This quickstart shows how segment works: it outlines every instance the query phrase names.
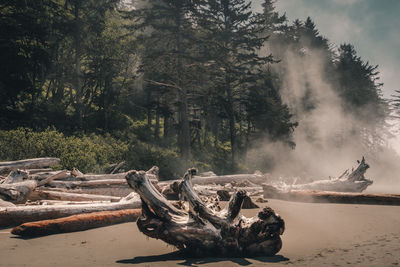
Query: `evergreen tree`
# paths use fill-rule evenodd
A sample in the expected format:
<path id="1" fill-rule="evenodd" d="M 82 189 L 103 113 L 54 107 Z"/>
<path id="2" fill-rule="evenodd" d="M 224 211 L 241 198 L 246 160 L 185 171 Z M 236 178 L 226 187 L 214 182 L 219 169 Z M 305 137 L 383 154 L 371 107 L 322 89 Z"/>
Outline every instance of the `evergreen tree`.
<path id="1" fill-rule="evenodd" d="M 251 12 L 251 3 L 241 0 L 212 0 L 203 4 L 199 10 L 199 15 L 203 18 L 199 24 L 204 35 L 203 50 L 205 58 L 209 59 L 208 63 L 210 76 L 215 91 L 213 96 L 217 99 L 229 126 L 229 139 L 231 147 L 232 162 L 236 164 L 238 157 L 238 139 L 237 124 L 241 124 L 242 122 L 239 116 L 240 110 L 240 98 L 243 98 L 244 90 L 249 83 L 254 83 L 258 78 L 262 68 L 268 62 L 272 61 L 271 55 L 264 57 L 259 55 L 258 51 L 261 47 L 266 39 L 266 37 L 260 35 L 263 29 L 260 26 L 260 18 Z"/>

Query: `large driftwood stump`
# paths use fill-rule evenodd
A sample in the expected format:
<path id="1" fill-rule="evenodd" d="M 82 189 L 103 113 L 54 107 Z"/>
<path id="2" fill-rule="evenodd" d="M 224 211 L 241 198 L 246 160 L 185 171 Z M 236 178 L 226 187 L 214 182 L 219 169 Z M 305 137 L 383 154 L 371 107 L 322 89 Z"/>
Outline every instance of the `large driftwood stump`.
<path id="1" fill-rule="evenodd" d="M 246 192 L 242 190 L 235 192 L 224 210 L 218 211 L 205 204 L 193 189 L 191 179 L 195 173 L 195 169 L 189 169 L 179 186 L 181 195 L 188 201 L 189 209 L 179 209 L 172 205 L 154 186 L 143 171 L 130 171 L 126 176 L 126 180 L 133 190 L 140 195 L 142 203 L 142 214 L 137 223 L 139 230 L 149 237 L 160 239 L 187 253 L 197 256 L 211 255 L 226 256 L 273 256 L 282 248 L 282 242 L 280 236 L 284 230 L 284 221 L 271 208 L 264 208 L 257 216 L 250 219 L 239 215 Z"/>

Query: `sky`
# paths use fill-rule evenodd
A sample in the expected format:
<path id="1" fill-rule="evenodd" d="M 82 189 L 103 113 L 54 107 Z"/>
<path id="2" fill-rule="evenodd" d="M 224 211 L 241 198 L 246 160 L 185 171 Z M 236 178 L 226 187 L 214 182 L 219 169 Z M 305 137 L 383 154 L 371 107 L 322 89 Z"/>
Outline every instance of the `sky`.
<path id="1" fill-rule="evenodd" d="M 400 0 L 277 0 L 275 5 L 277 11 L 281 14 L 286 13 L 289 23 L 297 19 L 305 20 L 309 15 L 315 23 L 320 33 L 334 44 L 338 46 L 344 43 L 349 43 L 353 44 L 358 54 L 364 61 L 368 61 L 372 65 L 379 65 L 380 77 L 383 84 L 382 93 L 385 98 L 391 98 L 395 90 L 400 90 Z M 398 132 L 395 137 L 389 141 L 389 145 L 393 148 L 400 154 L 400 136 Z M 261 4 L 264 0 L 253 0 L 253 8 L 257 11 L 261 11 Z"/>
<path id="2" fill-rule="evenodd" d="M 344 43 L 350 43 L 354 45 L 359 56 L 365 61 L 369 61 L 371 65 L 379 65 L 381 81 L 384 83 L 383 94 L 385 98 L 389 98 L 394 92 L 394 90 L 400 90 L 400 0 L 278 0 L 275 5 L 277 9 L 281 14 L 286 13 L 289 20 L 291 22 L 298 18 L 304 20 L 310 15 L 322 35 L 326 37 L 333 43 L 337 45 Z M 253 6 L 257 11 L 261 11 L 261 6 L 262 0 L 253 0 Z"/>

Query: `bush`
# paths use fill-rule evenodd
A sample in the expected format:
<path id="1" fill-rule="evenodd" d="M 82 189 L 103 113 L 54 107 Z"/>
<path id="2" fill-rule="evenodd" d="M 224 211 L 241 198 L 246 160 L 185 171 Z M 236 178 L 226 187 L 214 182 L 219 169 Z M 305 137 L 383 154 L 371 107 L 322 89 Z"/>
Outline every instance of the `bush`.
<path id="1" fill-rule="evenodd" d="M 127 152 L 128 146 L 125 142 L 117 140 L 109 135 L 102 136 L 94 134 L 74 136 L 66 136 L 53 128 L 48 128 L 42 132 L 35 132 L 28 128 L 17 128 L 19 129 L 6 131 L 0 130 L 0 160 L 16 160 L 28 158 L 43 157 L 59 157 L 61 161 L 59 168 L 68 169 L 75 167 L 84 172 L 101 172 L 106 164 L 123 161 Z"/>
<path id="2" fill-rule="evenodd" d="M 166 180 L 180 178 L 185 173 L 185 168 L 183 162 L 179 157 L 178 153 L 172 150 L 155 146 L 150 145 L 140 142 L 135 141 L 130 143 L 127 156 L 127 164 L 130 169 L 142 170 L 146 170 L 150 169 L 154 165 L 158 166 L 160 170 L 160 180 Z"/>

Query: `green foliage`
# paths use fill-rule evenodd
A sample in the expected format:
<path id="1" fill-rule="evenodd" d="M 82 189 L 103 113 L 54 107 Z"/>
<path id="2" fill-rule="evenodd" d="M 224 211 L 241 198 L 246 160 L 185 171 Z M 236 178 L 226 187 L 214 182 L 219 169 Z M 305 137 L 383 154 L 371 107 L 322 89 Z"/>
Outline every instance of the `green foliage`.
<path id="1" fill-rule="evenodd" d="M 62 160 L 60 168 L 67 169 L 77 168 L 83 172 L 101 172 L 104 166 L 109 163 L 119 162 L 123 161 L 128 148 L 127 144 L 108 135 L 102 136 L 96 134 L 72 136 L 66 136 L 54 129 L 49 128 L 42 132 L 35 132 L 27 128 L 19 128 L 15 130 L 6 131 L 0 130 L 0 160 L 14 160 L 38 157 L 58 157 Z"/>
<path id="2" fill-rule="evenodd" d="M 281 90 L 290 93 L 295 91 L 285 79 L 300 74 L 291 72 L 286 68 L 288 52 L 306 60 L 313 53 L 318 53 L 318 67 L 327 82 L 340 97 L 345 111 L 355 116 L 377 137 L 382 131 L 387 114 L 387 105 L 382 99 L 377 67 L 365 62 L 357 55 L 353 46 L 345 44 L 336 50 L 318 30 L 311 18 L 289 24 L 285 15 L 280 15 L 275 9 L 274 0 L 263 0 L 261 13 L 253 13 L 250 1 L 240 0 L 150 0 L 133 8 L 129 7 L 128 1 L 110 0 L 39 0 L 35 1 L 4 1 L 0 3 L 0 62 L 0 139 L 0 160 L 11 160 L 30 157 L 49 156 L 61 157 L 61 168 L 77 167 L 83 171 L 99 171 L 107 164 L 127 160 L 129 169 L 146 169 L 158 164 L 163 178 L 179 178 L 189 165 L 199 167 L 200 171 L 212 170 L 218 174 L 245 171 L 254 167 L 243 163 L 249 149 L 265 138 L 271 141 L 280 140 L 294 148 L 292 134 L 297 124 L 296 108 L 289 107 L 282 101 Z M 319 104 L 310 84 L 306 84 L 302 110 L 311 113 Z M 311 77 L 298 77 L 298 83 Z M 46 128 L 53 124 L 58 130 Z M 369 139 L 371 135 L 365 135 L 359 138 Z M 263 154 L 259 162 L 269 157 Z"/>
<path id="3" fill-rule="evenodd" d="M 153 165 L 160 167 L 160 179 L 175 179 L 181 177 L 185 170 L 184 166 L 181 159 L 179 157 L 178 153 L 172 150 L 150 145 L 140 142 L 133 142 L 129 144 L 128 151 L 126 159 L 129 169 L 144 170 L 149 170 Z"/>

